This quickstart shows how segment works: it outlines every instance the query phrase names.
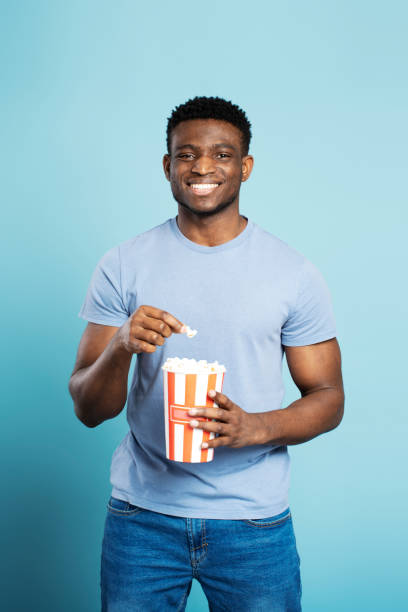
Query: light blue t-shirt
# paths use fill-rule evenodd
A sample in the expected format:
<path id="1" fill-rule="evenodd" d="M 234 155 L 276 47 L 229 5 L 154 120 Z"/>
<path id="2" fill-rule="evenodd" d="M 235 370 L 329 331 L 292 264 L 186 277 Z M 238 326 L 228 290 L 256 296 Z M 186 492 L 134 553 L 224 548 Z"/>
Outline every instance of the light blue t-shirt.
<path id="1" fill-rule="evenodd" d="M 183 517 L 230 519 L 263 518 L 280 513 L 288 507 L 289 472 L 290 462 L 286 446 L 254 445 L 241 448 L 221 447 L 214 449 L 214 460 L 204 463 L 182 463 L 166 459 L 164 418 L 162 365 L 168 357 L 192 358 L 218 362 L 226 366 L 223 392 L 248 413 L 281 409 L 284 392 L 282 376 L 283 345 L 292 346 L 310 345 L 337 336 L 330 293 L 321 274 L 309 260 L 282 241 L 249 220 L 244 230 L 232 241 L 213 247 L 199 245 L 185 237 L 178 228 L 176 217 L 108 251 L 97 264 L 79 316 L 91 322 L 120 327 L 140 305 L 149 305 L 168 311 L 181 321 L 199 331 L 192 340 L 184 334 L 173 334 L 155 353 L 138 355 L 127 403 L 127 418 L 130 430 L 113 454 L 111 469 L 112 495 L 146 509 Z"/>

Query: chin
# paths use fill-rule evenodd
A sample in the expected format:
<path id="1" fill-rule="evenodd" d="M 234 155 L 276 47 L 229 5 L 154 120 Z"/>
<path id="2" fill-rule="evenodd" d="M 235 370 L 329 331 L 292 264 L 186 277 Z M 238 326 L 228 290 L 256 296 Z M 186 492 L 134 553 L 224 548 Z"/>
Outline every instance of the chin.
<path id="1" fill-rule="evenodd" d="M 220 203 L 208 204 L 203 203 L 203 207 L 195 206 L 195 203 L 187 202 L 178 196 L 173 193 L 175 200 L 185 209 L 198 216 L 204 217 L 214 215 L 224 210 L 233 204 L 239 194 L 235 194 L 229 199 Z"/>

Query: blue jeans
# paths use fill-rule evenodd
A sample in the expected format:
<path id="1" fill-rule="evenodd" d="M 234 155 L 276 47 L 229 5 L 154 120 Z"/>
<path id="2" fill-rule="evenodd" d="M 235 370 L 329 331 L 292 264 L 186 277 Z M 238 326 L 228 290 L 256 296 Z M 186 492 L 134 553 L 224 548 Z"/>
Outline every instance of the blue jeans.
<path id="1" fill-rule="evenodd" d="M 109 501 L 102 548 L 101 579 L 102 612 L 181 612 L 185 609 L 193 578 L 198 579 L 208 601 L 210 611 L 259 612 L 297 612 L 301 610 L 300 560 L 297 551 L 291 516 L 289 508 L 280 514 L 264 519 L 231 520 L 183 518 L 150 511 L 111 497 Z"/>

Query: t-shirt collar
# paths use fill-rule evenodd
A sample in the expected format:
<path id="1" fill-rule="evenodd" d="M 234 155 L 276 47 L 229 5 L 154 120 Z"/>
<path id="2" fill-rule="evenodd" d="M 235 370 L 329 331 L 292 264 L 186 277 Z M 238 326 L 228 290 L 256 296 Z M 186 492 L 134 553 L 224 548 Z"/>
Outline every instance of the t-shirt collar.
<path id="1" fill-rule="evenodd" d="M 234 248 L 241 245 L 242 243 L 246 241 L 252 232 L 254 226 L 253 222 L 246 217 L 247 221 L 247 224 L 243 231 L 231 240 L 219 245 L 211 246 L 201 245 L 187 238 L 180 230 L 177 223 L 176 217 L 169 219 L 170 226 L 177 239 L 187 247 L 191 249 L 202 253 L 211 254 Z"/>

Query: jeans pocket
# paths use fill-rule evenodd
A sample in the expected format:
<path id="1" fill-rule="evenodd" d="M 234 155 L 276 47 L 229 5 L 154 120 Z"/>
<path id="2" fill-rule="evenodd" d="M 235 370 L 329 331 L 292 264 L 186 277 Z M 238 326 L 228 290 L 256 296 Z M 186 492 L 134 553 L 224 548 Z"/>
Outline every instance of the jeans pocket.
<path id="1" fill-rule="evenodd" d="M 270 528 L 278 527 L 289 521 L 291 518 L 291 513 L 289 508 L 288 508 L 280 514 L 265 518 L 255 519 L 242 519 L 242 523 L 243 522 L 254 527 L 265 528 L 267 527 Z"/>
<path id="2" fill-rule="evenodd" d="M 120 516 L 133 516 L 142 512 L 144 509 L 138 506 L 136 506 L 127 501 L 121 500 L 111 496 L 109 500 L 107 508 L 110 513 Z"/>

